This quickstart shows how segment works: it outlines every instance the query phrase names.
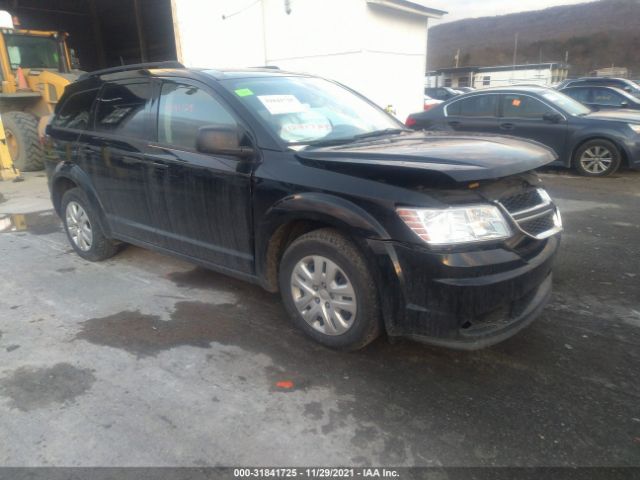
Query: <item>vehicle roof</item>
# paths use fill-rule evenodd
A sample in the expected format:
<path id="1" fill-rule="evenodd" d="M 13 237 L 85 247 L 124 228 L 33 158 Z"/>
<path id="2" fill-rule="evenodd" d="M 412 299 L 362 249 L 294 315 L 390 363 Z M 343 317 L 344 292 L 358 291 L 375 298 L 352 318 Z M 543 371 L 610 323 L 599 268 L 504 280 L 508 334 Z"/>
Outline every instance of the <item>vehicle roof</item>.
<path id="1" fill-rule="evenodd" d="M 537 93 L 546 92 L 552 90 L 549 87 L 533 85 L 513 85 L 506 87 L 494 87 L 479 89 L 467 93 L 465 96 L 469 96 L 484 93 L 511 93 L 515 92 L 532 93 Z"/>

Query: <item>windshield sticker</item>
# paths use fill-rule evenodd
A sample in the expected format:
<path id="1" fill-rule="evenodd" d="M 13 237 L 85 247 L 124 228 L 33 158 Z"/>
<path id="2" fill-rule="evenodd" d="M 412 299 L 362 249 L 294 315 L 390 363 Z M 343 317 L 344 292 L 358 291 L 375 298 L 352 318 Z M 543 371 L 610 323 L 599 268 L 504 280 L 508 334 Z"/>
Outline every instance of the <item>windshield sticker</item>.
<path id="1" fill-rule="evenodd" d="M 305 106 L 293 95 L 261 95 L 256 96 L 272 115 L 298 113 L 306 110 Z"/>
<path id="2" fill-rule="evenodd" d="M 248 88 L 242 88 L 234 90 L 237 96 L 241 97 L 249 96 L 253 95 L 253 91 Z"/>
<path id="3" fill-rule="evenodd" d="M 281 122 L 281 126 L 279 134 L 282 139 L 289 142 L 310 141 L 323 138 L 330 134 L 332 130 L 332 124 L 326 116 L 321 113 L 310 111 L 286 115 Z"/>

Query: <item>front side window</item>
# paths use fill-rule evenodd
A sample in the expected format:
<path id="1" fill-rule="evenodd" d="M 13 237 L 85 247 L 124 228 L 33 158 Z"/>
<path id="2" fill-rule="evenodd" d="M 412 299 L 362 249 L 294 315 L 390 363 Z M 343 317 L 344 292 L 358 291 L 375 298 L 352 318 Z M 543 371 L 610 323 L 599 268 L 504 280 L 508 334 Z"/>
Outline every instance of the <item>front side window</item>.
<path id="1" fill-rule="evenodd" d="M 354 136 L 395 129 L 403 129 L 403 125 L 381 109 L 370 103 L 363 98 L 338 84 L 318 78 L 300 77 L 271 76 L 263 77 L 222 80 L 222 85 L 229 89 L 233 95 L 279 138 L 288 144 L 308 144 L 318 141 L 346 141 Z"/>
<path id="2" fill-rule="evenodd" d="M 50 37 L 32 36 L 17 34 L 4 34 L 4 38 L 11 67 L 14 70 L 19 67 L 26 68 L 40 68 L 59 69 L 60 65 L 60 60 L 57 43 L 55 39 Z"/>
<path id="3" fill-rule="evenodd" d="M 554 112 L 546 105 L 537 99 L 524 95 L 512 94 L 502 95 L 502 116 L 509 118 L 517 118 L 542 119 L 544 114 Z"/>
<path id="4" fill-rule="evenodd" d="M 94 89 L 81 92 L 71 95 L 64 103 L 61 108 L 52 121 L 52 126 L 60 128 L 78 129 L 83 130 L 88 129 L 91 109 L 93 103 L 97 96 L 98 89 Z"/>
<path id="5" fill-rule="evenodd" d="M 611 90 L 606 89 L 602 88 L 593 89 L 593 100 L 595 104 L 601 105 L 614 106 L 620 106 L 624 100 L 622 96 Z"/>
<path id="6" fill-rule="evenodd" d="M 493 117 L 496 113 L 497 95 L 477 95 L 457 101 L 450 105 L 447 109 L 447 113 L 451 115 L 457 115 L 467 117 Z"/>
<path id="7" fill-rule="evenodd" d="M 216 126 L 237 127 L 237 123 L 228 111 L 211 95 L 198 87 L 171 82 L 163 84 L 160 98 L 158 122 L 158 140 L 162 143 L 195 151 L 199 127 L 210 126 Z"/>
<path id="8" fill-rule="evenodd" d="M 148 107 L 151 97 L 151 82 L 137 82 L 123 84 L 115 83 L 105 85 L 97 105 L 95 125 L 96 130 L 109 133 L 115 133 L 129 137 L 138 138 L 144 138 L 148 137 L 149 112 Z"/>

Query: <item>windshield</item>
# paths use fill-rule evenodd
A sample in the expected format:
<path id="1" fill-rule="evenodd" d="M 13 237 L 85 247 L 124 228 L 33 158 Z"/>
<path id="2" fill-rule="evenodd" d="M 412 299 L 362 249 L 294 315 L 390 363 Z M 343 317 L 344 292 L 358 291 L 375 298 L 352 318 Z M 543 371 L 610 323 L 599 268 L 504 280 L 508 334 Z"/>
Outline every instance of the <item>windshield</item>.
<path id="1" fill-rule="evenodd" d="M 5 41 L 11 66 L 11 69 L 15 70 L 19 67 L 26 68 L 44 68 L 59 69 L 59 55 L 57 41 L 51 37 L 32 36 L 16 34 L 5 34 Z"/>
<path id="2" fill-rule="evenodd" d="M 287 144 L 294 145 L 345 140 L 358 136 L 391 129 L 402 129 L 403 125 L 382 110 L 345 88 L 326 80 L 317 78 L 276 76 L 225 80 L 221 82 L 248 108 L 265 122 L 268 128 Z"/>
<path id="3" fill-rule="evenodd" d="M 585 115 L 591 112 L 590 109 L 579 102 L 560 92 L 550 90 L 541 94 L 545 99 L 563 110 L 567 113 L 573 116 L 580 116 Z"/>

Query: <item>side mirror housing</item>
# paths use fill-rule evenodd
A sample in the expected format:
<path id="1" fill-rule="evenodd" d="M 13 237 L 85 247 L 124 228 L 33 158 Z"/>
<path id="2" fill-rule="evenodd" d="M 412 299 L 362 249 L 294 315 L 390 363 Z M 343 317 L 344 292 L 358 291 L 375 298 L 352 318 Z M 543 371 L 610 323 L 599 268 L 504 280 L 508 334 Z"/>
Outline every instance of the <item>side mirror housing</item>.
<path id="1" fill-rule="evenodd" d="M 205 126 L 199 128 L 197 137 L 196 146 L 197 151 L 202 153 L 234 156 L 244 158 L 251 156 L 254 152 L 253 148 L 240 146 L 241 132 L 238 128 L 225 126 L 211 125 Z"/>
<path id="2" fill-rule="evenodd" d="M 543 116 L 543 120 L 553 123 L 558 123 L 562 120 L 562 116 L 560 114 L 556 113 L 545 113 Z"/>
<path id="3" fill-rule="evenodd" d="M 622 101 L 620 105 L 623 108 L 627 108 L 629 106 L 629 102 L 625 100 L 626 101 Z"/>

